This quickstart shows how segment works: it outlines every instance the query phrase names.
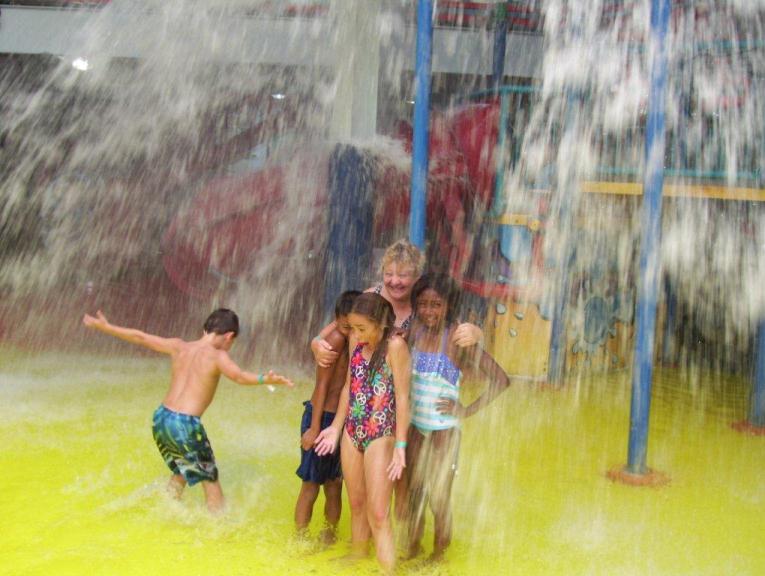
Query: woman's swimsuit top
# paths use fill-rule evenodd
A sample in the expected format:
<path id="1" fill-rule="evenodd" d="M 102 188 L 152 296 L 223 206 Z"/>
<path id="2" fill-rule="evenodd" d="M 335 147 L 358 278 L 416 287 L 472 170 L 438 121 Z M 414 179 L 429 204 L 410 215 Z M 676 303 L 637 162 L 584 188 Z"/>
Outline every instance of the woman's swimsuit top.
<path id="1" fill-rule="evenodd" d="M 395 393 L 392 372 L 385 360 L 370 380 L 369 375 L 369 361 L 364 358 L 362 352 L 364 344 L 358 344 L 351 355 L 350 364 L 350 380 L 348 413 L 345 426 L 353 445 L 359 450 L 364 451 L 372 441 L 382 437 L 395 435 L 396 415 Z"/>
<path id="2" fill-rule="evenodd" d="M 448 399 L 459 402 L 459 388 L 462 372 L 452 361 L 447 354 L 448 330 L 445 330 L 442 339 L 441 350 L 437 352 L 423 352 L 416 349 L 416 338 L 413 350 L 413 363 L 411 397 L 412 401 L 412 424 L 422 431 L 426 432 L 453 428 L 459 426 L 459 421 L 456 415 L 439 413 L 436 408 L 436 403 L 441 399 Z"/>
<path id="3" fill-rule="evenodd" d="M 403 331 L 408 331 L 410 327 L 412 319 L 412 314 L 410 314 L 402 323 L 400 326 L 395 327 Z M 377 284 L 374 289 L 374 293 L 380 295 L 382 291 L 383 285 L 381 284 Z"/>

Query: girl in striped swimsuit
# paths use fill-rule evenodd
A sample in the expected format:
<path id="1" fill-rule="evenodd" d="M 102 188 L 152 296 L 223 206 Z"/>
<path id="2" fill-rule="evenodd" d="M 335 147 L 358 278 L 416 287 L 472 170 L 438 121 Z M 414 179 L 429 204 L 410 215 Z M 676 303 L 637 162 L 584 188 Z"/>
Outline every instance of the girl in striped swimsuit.
<path id="1" fill-rule="evenodd" d="M 413 288 L 412 299 L 414 318 L 410 339 L 413 365 L 411 387 L 412 425 L 409 430 L 407 453 L 408 549 L 410 558 L 420 553 L 425 520 L 425 508 L 428 503 L 434 517 L 434 546 L 431 558 L 436 560 L 442 557 L 451 540 L 451 489 L 457 466 L 460 436 L 459 419 L 473 415 L 511 384 L 508 377 L 488 353 L 466 350 L 458 347 L 454 341 L 455 319 L 460 305 L 461 295 L 455 284 L 448 276 L 437 274 L 426 274 L 419 279 Z M 479 370 L 489 381 L 488 389 L 474 402 L 465 408 L 459 403 L 459 389 L 462 371 L 472 360 L 477 360 Z"/>

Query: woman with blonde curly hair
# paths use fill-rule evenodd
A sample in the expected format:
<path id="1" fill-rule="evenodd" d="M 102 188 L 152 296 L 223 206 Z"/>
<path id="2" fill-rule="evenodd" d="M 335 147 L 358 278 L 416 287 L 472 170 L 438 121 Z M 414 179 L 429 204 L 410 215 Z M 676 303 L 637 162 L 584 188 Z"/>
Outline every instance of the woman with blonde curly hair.
<path id="1" fill-rule="evenodd" d="M 411 300 L 412 288 L 425 270 L 425 257 L 418 248 L 407 240 L 401 238 L 389 246 L 382 257 L 379 270 L 382 281 L 364 291 L 378 293 L 392 305 L 395 315 L 395 328 L 404 336 L 408 331 L 413 313 Z M 331 365 L 338 358 L 339 354 L 324 338 L 335 328 L 332 322 L 311 342 L 311 349 L 318 365 L 324 367 Z M 459 325 L 455 333 L 455 343 L 461 347 L 469 347 L 479 342 L 482 337 L 482 330 L 472 323 L 464 323 Z"/>

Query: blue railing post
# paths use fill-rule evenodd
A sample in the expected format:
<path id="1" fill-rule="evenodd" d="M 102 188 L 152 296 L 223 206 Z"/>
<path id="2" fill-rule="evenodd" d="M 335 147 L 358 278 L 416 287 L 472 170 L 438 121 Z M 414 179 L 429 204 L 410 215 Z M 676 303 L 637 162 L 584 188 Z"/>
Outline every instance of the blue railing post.
<path id="1" fill-rule="evenodd" d="M 500 4 L 495 7 L 494 18 L 494 37 L 492 71 L 492 86 L 495 94 L 500 96 L 500 112 L 496 150 L 495 176 L 494 187 L 494 197 L 491 209 L 491 216 L 496 217 L 502 214 L 505 206 L 504 189 L 504 175 L 506 168 L 507 125 L 509 116 L 510 100 L 510 92 L 499 91 L 504 74 L 504 68 L 508 28 L 507 19 L 507 13 L 505 4 Z"/>
<path id="2" fill-rule="evenodd" d="M 664 169 L 664 154 L 666 133 L 665 122 L 665 108 L 667 65 L 666 38 L 670 13 L 670 0 L 652 0 L 649 48 L 651 82 L 646 132 L 644 185 L 641 229 L 642 233 L 636 320 L 636 340 L 633 370 L 627 471 L 631 474 L 645 474 L 648 470 L 646 466 L 647 442 L 653 367 L 653 359 L 657 301 L 660 275 L 660 252 L 661 210 Z"/>
<path id="3" fill-rule="evenodd" d="M 429 138 L 429 117 L 431 82 L 432 37 L 433 31 L 432 23 L 433 13 L 432 0 L 418 0 L 415 75 L 415 94 L 410 205 L 410 241 L 421 249 L 425 249 L 426 207 L 426 201 L 428 170 Z"/>
<path id="4" fill-rule="evenodd" d="M 574 251 L 568 245 L 562 250 L 563 254 L 559 264 L 560 268 L 558 272 L 558 284 L 553 305 L 553 309 L 549 353 L 547 381 L 551 384 L 562 385 L 566 364 L 566 320 L 568 299 L 571 289 L 571 283 L 570 278 L 572 265 L 574 260 Z M 561 221 L 570 217 L 570 210 L 567 206 L 562 213 Z M 565 242 L 570 243 L 570 231 Z"/>
<path id="5" fill-rule="evenodd" d="M 490 211 L 491 217 L 498 217 L 504 213 L 506 208 L 507 200 L 505 196 L 505 172 L 508 168 L 507 161 L 507 127 L 510 111 L 510 93 L 500 93 L 500 111 L 497 141 L 495 151 L 495 166 L 494 195 Z"/>
<path id="6" fill-rule="evenodd" d="M 496 89 L 501 85 L 504 74 L 504 70 L 506 49 L 508 28 L 506 4 L 502 3 L 495 6 L 494 23 L 495 27 L 494 32 L 493 58 L 492 75 L 492 86 Z"/>
<path id="7" fill-rule="evenodd" d="M 756 339 L 756 361 L 749 417 L 749 422 L 752 426 L 760 428 L 765 426 L 765 320 L 761 320 L 758 325 Z"/>

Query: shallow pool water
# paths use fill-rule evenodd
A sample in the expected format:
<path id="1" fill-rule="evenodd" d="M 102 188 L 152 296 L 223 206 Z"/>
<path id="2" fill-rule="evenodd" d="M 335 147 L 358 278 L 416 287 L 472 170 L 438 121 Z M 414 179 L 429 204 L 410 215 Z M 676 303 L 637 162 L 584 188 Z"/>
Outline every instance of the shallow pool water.
<path id="1" fill-rule="evenodd" d="M 292 390 L 241 387 L 224 380 L 204 420 L 216 454 L 230 511 L 223 519 L 208 517 L 200 488 L 189 489 L 181 502 L 171 501 L 162 491 L 169 475 L 152 441 L 150 416 L 164 394 L 169 368 L 162 358 L 106 357 L 58 353 L 32 353 L 0 348 L 0 466 L 4 473 L 0 513 L 0 575 L 134 575 L 183 573 L 188 575 L 377 574 L 373 560 L 350 566 L 336 559 L 346 553 L 349 530 L 347 506 L 340 525 L 340 543 L 324 551 L 293 538 L 292 513 L 300 482 L 294 474 L 298 461 L 298 429 L 303 402 L 312 392 L 307 378 Z M 522 383 L 508 390 L 496 403 L 464 424 L 460 472 L 454 487 L 454 542 L 445 562 L 434 566 L 415 561 L 400 564 L 401 574 L 501 574 L 676 575 L 765 574 L 762 540 L 765 526 L 765 438 L 740 435 L 729 424 L 746 416 L 748 383 L 739 379 L 658 369 L 654 386 L 648 454 L 649 466 L 669 475 L 672 483 L 660 488 L 637 488 L 611 483 L 604 473 L 626 463 L 630 382 L 626 372 L 603 378 L 571 379 L 560 391 Z M 321 499 L 314 513 L 313 534 L 320 528 Z M 429 528 L 425 542 L 426 554 L 431 547 Z"/>

